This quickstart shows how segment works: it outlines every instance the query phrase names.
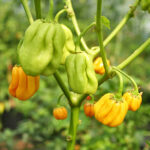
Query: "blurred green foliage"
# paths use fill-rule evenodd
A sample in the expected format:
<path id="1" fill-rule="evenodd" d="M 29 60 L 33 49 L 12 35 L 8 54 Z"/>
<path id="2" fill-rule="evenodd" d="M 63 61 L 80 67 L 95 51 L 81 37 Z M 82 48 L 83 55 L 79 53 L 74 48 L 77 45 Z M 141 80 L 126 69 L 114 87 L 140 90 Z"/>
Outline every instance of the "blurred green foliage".
<path id="1" fill-rule="evenodd" d="M 35 96 L 34 96 L 29 100 L 25 102 L 19 101 L 16 99 L 9 96 L 8 89 L 9 83 L 11 79 L 11 70 L 12 66 L 18 63 L 16 52 L 18 42 L 23 37 L 25 29 L 29 25 L 25 14 L 19 0 L 0 0 L 0 101 L 5 102 L 5 110 L 4 114 L 0 116 L 1 121 L 0 128 L 0 149 L 19 150 L 25 149 L 42 150 L 63 150 L 66 146 L 66 137 L 69 124 L 69 119 L 62 121 L 56 121 L 52 115 L 53 108 L 56 107 L 58 97 L 62 93 L 55 80 L 52 75 L 50 78 L 41 77 L 40 88 Z M 143 103 L 140 109 L 136 112 L 128 112 L 127 116 L 123 124 L 116 128 L 107 127 L 101 124 L 94 119 L 85 117 L 82 105 L 80 116 L 81 123 L 80 123 L 78 132 L 76 150 L 126 150 L 150 150 L 150 101 L 149 103 L 150 96 L 150 83 L 149 79 L 150 73 L 149 65 L 150 59 L 150 48 L 147 48 L 144 53 L 137 58 L 134 62 L 125 69 L 130 75 L 132 75 L 140 86 L 140 90 L 144 92 L 143 99 Z M 138 8 L 133 19 L 129 21 L 120 33 L 112 41 L 106 48 L 108 55 L 108 57 L 113 65 L 117 65 L 129 55 L 149 37 L 150 33 L 149 23 L 150 17 L 147 13 L 143 12 Z M 124 0 L 120 1 L 104 1 L 103 10 L 103 15 L 110 19 L 111 25 L 111 30 L 104 29 L 104 37 L 106 37 L 113 29 L 129 9 L 129 5 L 133 2 Z M 82 30 L 94 20 L 96 8 L 96 1 L 86 0 L 75 0 L 73 4 L 81 29 Z M 116 91 L 118 87 L 117 79 L 112 79 L 114 80 L 108 81 L 101 86 L 95 96 L 97 100 L 103 93 Z M 98 45 L 96 34 L 91 30 L 84 36 L 89 46 L 93 46 Z M 71 23 L 70 19 L 68 19 L 66 15 L 62 15 L 61 22 L 64 23 L 70 27 L 75 35 L 75 32 Z M 48 7 L 48 1 L 44 0 L 42 3 L 43 17 L 47 17 Z M 58 0 L 55 0 L 55 13 L 64 7 L 63 3 Z M 67 82 L 66 74 L 62 66 L 60 70 L 63 79 Z M 62 105 L 65 105 L 69 111 L 69 105 L 64 97 L 62 100 Z M 29 1 L 30 7 L 35 18 L 34 6 L 32 1 Z M 131 85 L 125 79 L 125 86 L 124 90 L 130 89 Z"/>

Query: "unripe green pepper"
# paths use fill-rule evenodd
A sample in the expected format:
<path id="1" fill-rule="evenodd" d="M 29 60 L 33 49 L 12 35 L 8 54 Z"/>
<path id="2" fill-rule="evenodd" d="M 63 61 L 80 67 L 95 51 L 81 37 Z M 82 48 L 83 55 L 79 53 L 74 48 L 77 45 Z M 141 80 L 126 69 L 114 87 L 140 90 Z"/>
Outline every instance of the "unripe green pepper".
<path id="1" fill-rule="evenodd" d="M 62 50 L 64 46 L 65 38 L 65 34 L 60 24 L 56 23 L 48 23 L 41 20 L 37 20 L 31 24 L 27 29 L 22 43 L 19 49 L 18 50 L 18 55 L 20 63 L 26 73 L 27 74 L 33 76 L 39 75 L 41 74 L 46 75 L 50 75 L 55 72 L 59 65 L 62 57 Z"/>
<path id="2" fill-rule="evenodd" d="M 73 36 L 71 30 L 69 28 L 62 24 L 63 25 L 61 25 L 65 33 L 66 39 L 63 50 L 63 54 L 61 62 L 61 64 L 65 64 L 65 59 L 66 61 L 67 56 L 71 55 L 70 54 L 75 52 L 75 45 L 73 40 Z"/>
<path id="3" fill-rule="evenodd" d="M 77 53 L 69 55 L 66 60 L 66 64 L 65 62 L 66 68 L 68 79 L 69 84 L 72 90 L 77 93 L 82 94 L 94 94 L 96 91 L 98 86 L 98 82 L 95 74 L 93 66 L 92 59 L 89 55 L 84 52 L 77 52 Z"/>

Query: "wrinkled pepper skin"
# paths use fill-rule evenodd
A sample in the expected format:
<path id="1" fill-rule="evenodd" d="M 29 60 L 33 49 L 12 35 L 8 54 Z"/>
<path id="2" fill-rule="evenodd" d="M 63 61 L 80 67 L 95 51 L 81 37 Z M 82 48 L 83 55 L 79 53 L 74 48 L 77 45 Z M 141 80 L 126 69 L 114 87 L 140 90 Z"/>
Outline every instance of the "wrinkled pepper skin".
<path id="1" fill-rule="evenodd" d="M 128 105 L 128 110 L 134 111 L 138 110 L 142 102 L 142 93 L 140 93 L 137 95 L 136 95 L 131 92 L 126 92 L 123 96 L 126 101 L 127 101 Z"/>
<path id="2" fill-rule="evenodd" d="M 124 99 L 120 100 L 121 101 L 115 99 L 115 95 L 111 93 L 107 93 L 109 94 L 105 94 L 101 99 L 97 101 L 98 102 L 94 104 L 95 118 L 100 122 L 105 125 L 112 127 L 115 127 L 121 124 L 123 121 L 127 113 L 128 109 L 128 105 L 126 101 Z"/>
<path id="3" fill-rule="evenodd" d="M 61 64 L 65 64 L 65 63 L 67 56 L 71 55 L 70 54 L 75 52 L 75 45 L 73 39 L 73 35 L 70 29 L 64 25 L 63 24 L 61 25 L 64 31 L 66 38 L 63 50 L 63 54 L 61 62 Z"/>
<path id="4" fill-rule="evenodd" d="M 77 52 L 79 53 L 69 55 L 66 60 L 65 67 L 66 65 L 66 70 L 68 78 L 69 85 L 73 92 L 75 92 L 81 94 L 94 94 L 96 91 L 98 86 L 98 82 L 95 74 L 91 57 L 90 57 L 84 52 Z"/>
<path id="5" fill-rule="evenodd" d="M 47 76 L 53 74 L 55 71 L 59 66 L 61 62 L 64 44 L 65 42 L 65 34 L 60 24 L 56 23 L 48 23 L 44 22 L 41 20 L 37 20 L 31 24 L 27 29 L 21 45 L 19 45 L 18 52 L 18 57 L 21 65 L 26 74 L 33 76 L 36 76 L 41 74 Z"/>
<path id="6" fill-rule="evenodd" d="M 63 120 L 67 118 L 68 114 L 67 109 L 64 107 L 57 107 L 59 108 L 55 108 L 53 111 L 53 115 L 55 118 L 55 119 L 59 120 Z"/>
<path id="7" fill-rule="evenodd" d="M 39 83 L 40 77 L 38 76 L 35 77 L 26 75 L 21 67 L 19 67 L 15 66 L 14 68 L 13 66 L 12 75 L 12 80 L 9 86 L 9 93 L 13 96 L 19 99 L 20 100 L 26 100 L 33 96 L 35 94 L 39 87 Z"/>
<path id="8" fill-rule="evenodd" d="M 84 112 L 87 117 L 91 117 L 94 116 L 95 112 L 94 114 L 94 104 L 86 103 L 84 105 Z"/>
<path id="9" fill-rule="evenodd" d="M 97 57 L 94 61 L 93 66 L 94 64 L 94 69 L 97 74 L 99 74 L 103 75 L 105 72 L 105 70 L 102 59 L 101 57 Z M 107 62 L 108 66 L 110 66 L 110 62 L 108 59 Z"/>

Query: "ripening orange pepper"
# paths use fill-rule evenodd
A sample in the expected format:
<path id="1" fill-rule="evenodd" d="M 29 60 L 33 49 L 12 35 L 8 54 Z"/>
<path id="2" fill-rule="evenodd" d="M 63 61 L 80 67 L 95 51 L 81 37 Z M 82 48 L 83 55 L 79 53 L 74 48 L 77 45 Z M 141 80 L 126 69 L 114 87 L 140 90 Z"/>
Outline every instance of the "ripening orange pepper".
<path id="1" fill-rule="evenodd" d="M 19 99 L 20 100 L 26 100 L 33 96 L 38 89 L 39 88 L 39 84 L 40 76 L 34 76 L 36 77 L 26 75 L 22 68 L 22 67 L 15 66 L 14 68 L 13 66 L 12 73 L 12 80 L 9 86 L 9 93 L 13 96 Z"/>
<path id="2" fill-rule="evenodd" d="M 93 66 L 94 64 L 94 69 L 97 74 L 99 74 L 103 75 L 105 72 L 105 70 L 102 59 L 101 57 L 97 57 L 94 61 Z M 110 66 L 110 62 L 108 59 L 107 62 L 108 66 Z"/>
<path id="3" fill-rule="evenodd" d="M 94 114 L 94 104 L 86 103 L 84 105 L 84 112 L 87 117 L 91 117 L 94 116 L 95 112 Z"/>
<path id="4" fill-rule="evenodd" d="M 128 105 L 128 110 L 134 111 L 138 110 L 138 109 L 140 106 L 142 102 L 142 92 L 138 94 L 138 95 L 131 92 L 126 92 L 123 96 L 126 101 L 127 101 Z"/>
<path id="5" fill-rule="evenodd" d="M 63 120 L 67 118 L 68 114 L 67 109 L 64 107 L 56 107 L 58 108 L 54 108 L 53 113 L 53 117 L 54 115 L 55 119 L 59 120 Z"/>
<path id="6" fill-rule="evenodd" d="M 105 125 L 112 127 L 115 127 L 121 124 L 123 121 L 127 113 L 128 109 L 128 105 L 126 101 L 122 98 L 123 99 L 119 100 L 116 99 L 114 94 L 112 93 L 107 93 L 109 94 L 105 94 L 101 99 L 97 101 L 98 102 L 94 104 L 95 118 L 100 122 Z"/>

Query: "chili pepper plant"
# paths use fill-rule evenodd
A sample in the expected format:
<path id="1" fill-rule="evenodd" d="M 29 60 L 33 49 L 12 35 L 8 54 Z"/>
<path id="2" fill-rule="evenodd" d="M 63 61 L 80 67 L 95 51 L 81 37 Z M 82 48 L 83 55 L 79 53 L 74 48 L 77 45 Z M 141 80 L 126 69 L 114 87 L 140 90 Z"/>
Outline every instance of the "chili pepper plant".
<path id="1" fill-rule="evenodd" d="M 43 17 L 41 7 L 42 0 L 34 0 L 36 16 L 37 17 L 33 19 L 27 0 L 21 0 L 24 9 L 30 25 L 27 28 L 23 37 L 20 41 L 17 48 L 18 62 L 12 71 L 12 80 L 9 87 L 10 94 L 20 100 L 25 101 L 31 97 L 32 97 L 39 87 L 40 76 L 54 76 L 63 93 L 59 97 L 57 107 L 52 111 L 55 118 L 60 121 L 68 117 L 68 113 L 65 107 L 61 106 L 60 103 L 62 96 L 65 96 L 70 106 L 70 120 L 68 132 L 66 136 L 67 142 L 67 150 L 73 150 L 75 145 L 77 130 L 79 122 L 79 117 L 80 109 L 84 101 L 84 112 L 87 117 L 93 117 L 101 123 L 110 127 L 115 127 L 120 125 L 123 121 L 128 111 L 128 110 L 135 111 L 140 108 L 142 101 L 142 92 L 139 92 L 139 88 L 133 78 L 122 70 L 127 66 L 150 45 L 150 38 L 149 38 L 127 58 L 117 66 L 114 66 L 109 59 L 105 48 L 111 41 L 134 15 L 135 10 L 139 6 L 145 11 L 150 12 L 150 0 L 134 0 L 134 3 L 130 7 L 128 12 L 120 22 L 104 41 L 103 38 L 103 30 L 104 26 L 109 27 L 109 21 L 106 17 L 102 16 L 102 0 L 97 0 L 96 16 L 93 20 L 93 22 L 82 31 L 80 30 L 76 16 L 72 4 L 71 0 L 60 1 L 60 3 L 64 3 L 64 9 L 61 10 L 54 16 L 53 12 L 54 6 L 53 0 L 48 1 L 50 5 L 49 10 L 48 17 Z M 100 98 L 95 100 L 95 94 L 98 89 L 98 87 L 108 80 L 113 78 L 118 76 L 118 91 L 111 91 Z M 88 46 L 83 37 L 90 28 L 93 28 L 100 44 L 93 47 Z M 76 39 L 69 28 L 60 21 L 60 16 L 65 13 L 67 13 L 68 17 L 71 21 L 77 35 Z M 123 76 L 131 82 L 133 89 L 123 94 Z M 68 82 L 64 82 L 59 71 L 59 67 L 64 64 Z"/>

